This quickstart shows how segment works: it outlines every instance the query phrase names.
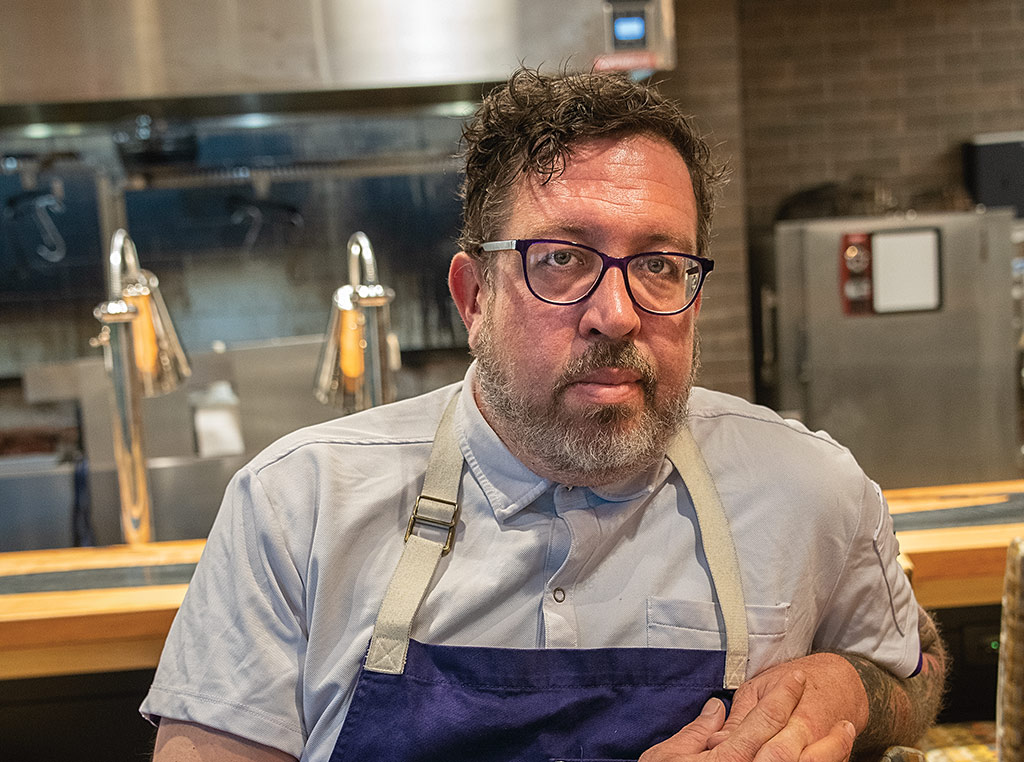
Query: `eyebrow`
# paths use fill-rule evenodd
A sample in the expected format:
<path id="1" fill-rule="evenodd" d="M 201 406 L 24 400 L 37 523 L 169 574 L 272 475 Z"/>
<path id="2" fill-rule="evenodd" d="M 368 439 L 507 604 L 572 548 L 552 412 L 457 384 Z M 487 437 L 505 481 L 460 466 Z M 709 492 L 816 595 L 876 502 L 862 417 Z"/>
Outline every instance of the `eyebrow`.
<path id="1" fill-rule="evenodd" d="M 646 243 L 638 250 L 645 251 L 665 250 L 678 251 L 682 253 L 696 253 L 696 242 L 688 237 L 680 238 L 667 234 L 653 234 L 648 238 Z M 589 227 L 572 223 L 564 223 L 543 229 L 551 232 L 537 237 L 545 237 L 558 238 L 563 235 L 576 242 L 585 243 L 589 240 L 588 231 Z"/>
<path id="2" fill-rule="evenodd" d="M 696 253 L 696 244 L 694 240 L 688 237 L 682 239 L 667 235 L 658 235 L 651 238 L 650 246 L 663 246 L 669 249 L 680 251 L 684 253 Z"/>

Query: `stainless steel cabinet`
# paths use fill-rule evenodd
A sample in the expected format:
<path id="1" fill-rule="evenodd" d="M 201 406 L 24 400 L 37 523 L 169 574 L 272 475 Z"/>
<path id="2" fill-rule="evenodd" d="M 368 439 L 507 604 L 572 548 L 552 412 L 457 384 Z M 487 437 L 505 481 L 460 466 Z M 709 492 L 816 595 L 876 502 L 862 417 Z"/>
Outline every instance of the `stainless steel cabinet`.
<path id="1" fill-rule="evenodd" d="M 775 235 L 777 368 L 779 408 L 799 415 L 810 428 L 826 430 L 852 451 L 866 471 L 885 487 L 907 486 L 1015 478 L 1020 476 L 1018 338 L 1012 293 L 1013 213 L 1000 211 L 835 219 L 779 223 Z"/>

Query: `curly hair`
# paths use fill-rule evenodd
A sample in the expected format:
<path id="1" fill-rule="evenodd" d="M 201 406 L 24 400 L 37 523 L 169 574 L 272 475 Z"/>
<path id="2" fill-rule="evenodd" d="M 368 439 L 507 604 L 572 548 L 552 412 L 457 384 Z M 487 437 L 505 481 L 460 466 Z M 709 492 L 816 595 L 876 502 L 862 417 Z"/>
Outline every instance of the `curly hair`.
<path id="1" fill-rule="evenodd" d="M 489 93 L 462 131 L 462 156 L 466 166 L 461 192 L 463 203 L 463 228 L 458 242 L 462 250 L 477 258 L 484 258 L 479 245 L 498 234 L 509 215 L 519 179 L 531 174 L 546 182 L 558 176 L 572 157 L 574 148 L 581 142 L 604 137 L 644 135 L 666 140 L 679 152 L 689 168 L 698 214 L 697 253 L 706 256 L 710 241 L 711 220 L 717 196 L 726 174 L 724 168 L 714 163 L 709 146 L 697 132 L 689 117 L 651 86 L 633 81 L 621 73 L 587 72 L 550 76 L 522 67 L 512 74 L 508 82 Z"/>

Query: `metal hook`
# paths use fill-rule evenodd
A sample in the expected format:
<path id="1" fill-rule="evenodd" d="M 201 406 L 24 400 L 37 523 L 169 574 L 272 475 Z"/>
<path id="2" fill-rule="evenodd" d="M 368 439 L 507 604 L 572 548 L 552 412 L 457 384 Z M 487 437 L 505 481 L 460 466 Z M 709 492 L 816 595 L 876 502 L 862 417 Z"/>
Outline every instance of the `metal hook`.
<path id="1" fill-rule="evenodd" d="M 263 227 L 263 213 L 258 207 L 252 204 L 247 204 L 237 209 L 232 215 L 231 220 L 233 224 L 241 224 L 248 218 L 250 222 L 243 241 L 243 251 L 247 254 L 252 251 Z"/>
<path id="2" fill-rule="evenodd" d="M 378 285 L 375 256 L 369 240 L 365 233 L 358 231 L 350 237 L 347 246 L 349 254 L 348 260 L 349 284 L 354 290 L 363 285 Z"/>
<path id="3" fill-rule="evenodd" d="M 52 263 L 60 262 L 66 255 L 66 244 L 47 210 L 52 209 L 59 213 L 65 211 L 63 206 L 51 193 L 37 197 L 34 201 L 34 214 L 38 229 L 43 242 L 36 247 L 36 253 L 45 260 Z"/>

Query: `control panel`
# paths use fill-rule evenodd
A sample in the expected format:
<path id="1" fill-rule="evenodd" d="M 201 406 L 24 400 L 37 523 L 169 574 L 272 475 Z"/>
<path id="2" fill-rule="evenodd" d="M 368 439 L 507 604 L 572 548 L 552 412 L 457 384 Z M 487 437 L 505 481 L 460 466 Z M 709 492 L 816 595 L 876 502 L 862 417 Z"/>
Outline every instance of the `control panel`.
<path id="1" fill-rule="evenodd" d="M 635 76 L 647 76 L 657 70 L 668 70 L 674 68 L 676 62 L 674 20 L 674 12 L 671 0 L 604 0 L 605 33 L 605 52 L 597 57 L 594 63 L 597 70 L 624 70 L 633 72 Z"/>
<path id="2" fill-rule="evenodd" d="M 942 300 L 940 231 L 936 227 L 887 231 L 847 233 L 842 236 L 839 254 L 839 289 L 843 313 L 850 316 L 931 311 L 940 309 Z"/>

